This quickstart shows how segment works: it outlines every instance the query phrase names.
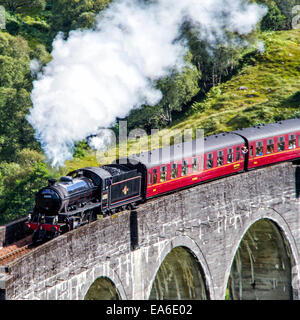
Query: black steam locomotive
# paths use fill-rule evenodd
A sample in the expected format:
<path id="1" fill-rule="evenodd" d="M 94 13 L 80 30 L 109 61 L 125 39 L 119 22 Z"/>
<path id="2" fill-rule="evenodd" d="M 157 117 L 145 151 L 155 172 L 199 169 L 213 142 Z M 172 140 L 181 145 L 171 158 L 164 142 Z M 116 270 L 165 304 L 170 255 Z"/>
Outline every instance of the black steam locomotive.
<path id="1" fill-rule="evenodd" d="M 126 163 L 128 164 L 113 164 L 100 167 L 88 167 L 70 172 L 67 176 L 61 177 L 59 181 L 52 179 L 48 180 L 48 186 L 41 189 L 36 195 L 35 206 L 33 210 L 30 214 L 26 223 L 27 227 L 33 231 L 33 242 L 47 240 L 97 219 L 97 214 L 107 215 L 112 214 L 119 210 L 123 210 L 134 207 L 138 201 L 142 200 L 145 196 L 141 169 L 138 164 Z"/>

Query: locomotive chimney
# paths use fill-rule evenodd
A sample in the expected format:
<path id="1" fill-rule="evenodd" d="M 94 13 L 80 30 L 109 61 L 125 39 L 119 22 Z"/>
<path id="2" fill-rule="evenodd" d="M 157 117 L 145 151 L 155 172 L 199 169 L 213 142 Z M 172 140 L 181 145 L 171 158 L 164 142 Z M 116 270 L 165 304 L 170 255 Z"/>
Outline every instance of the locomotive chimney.
<path id="1" fill-rule="evenodd" d="M 48 186 L 52 186 L 56 184 L 57 180 L 53 178 L 52 178 L 48 180 Z"/>

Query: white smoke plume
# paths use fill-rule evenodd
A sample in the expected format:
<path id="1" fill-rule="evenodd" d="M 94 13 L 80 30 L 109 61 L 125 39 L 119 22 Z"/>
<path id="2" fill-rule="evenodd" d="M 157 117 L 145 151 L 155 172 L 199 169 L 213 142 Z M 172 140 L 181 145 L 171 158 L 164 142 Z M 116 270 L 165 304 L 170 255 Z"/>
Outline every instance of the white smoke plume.
<path id="1" fill-rule="evenodd" d="M 58 34 L 53 43 L 52 60 L 43 68 L 34 84 L 31 98 L 34 105 L 27 118 L 35 130 L 36 137 L 40 142 L 47 157 L 54 166 L 63 165 L 64 161 L 72 158 L 72 152 L 75 144 L 90 135 L 96 135 L 101 127 L 109 127 L 117 117 L 121 118 L 126 116 L 132 108 L 145 104 L 154 105 L 161 99 L 161 93 L 154 88 L 153 84 L 155 80 L 168 75 L 171 69 L 180 70 L 185 65 L 184 58 L 187 48 L 183 40 L 178 41 L 183 22 L 188 21 L 199 31 L 199 38 L 208 40 L 212 44 L 226 41 L 225 29 L 244 35 L 250 33 L 266 12 L 266 8 L 243 0 L 115 0 L 98 16 L 96 27 L 92 30 L 75 30 L 70 33 L 68 39 L 64 40 L 61 34 Z"/>
<path id="2" fill-rule="evenodd" d="M 38 60 L 36 59 L 34 59 L 30 61 L 30 67 L 31 75 L 34 77 L 40 72 L 42 67 L 42 63 Z"/>

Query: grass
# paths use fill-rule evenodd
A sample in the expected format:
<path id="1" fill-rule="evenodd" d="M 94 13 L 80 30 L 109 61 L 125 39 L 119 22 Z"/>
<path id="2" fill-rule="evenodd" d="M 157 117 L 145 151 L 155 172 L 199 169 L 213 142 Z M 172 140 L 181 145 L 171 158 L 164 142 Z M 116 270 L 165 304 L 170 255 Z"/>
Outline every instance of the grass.
<path id="1" fill-rule="evenodd" d="M 240 71 L 228 81 L 211 89 L 204 100 L 195 102 L 190 109 L 168 128 L 161 131 L 159 135 L 165 139 L 172 134 L 172 130 L 177 130 L 203 128 L 206 135 L 220 132 L 229 131 L 262 123 L 268 123 L 293 117 L 300 116 L 300 30 L 291 30 L 287 31 L 267 32 L 260 34 L 260 40 L 264 41 L 265 53 L 256 52 L 244 57 L 245 61 Z M 105 158 L 100 156 L 93 152 L 82 158 L 78 158 L 66 162 L 66 167 L 62 169 L 64 173 L 85 166 L 96 166 L 111 162 L 115 157 L 114 151 L 110 150 L 110 156 Z M 148 148 L 149 138 L 145 137 L 135 141 L 128 141 L 129 154 L 137 153 Z"/>
<path id="2" fill-rule="evenodd" d="M 289 30 L 291 31 L 267 32 L 262 34 L 260 39 L 264 41 L 265 51 L 263 54 L 258 53 L 243 67 L 239 73 L 230 80 L 212 89 L 209 93 L 204 101 L 194 103 L 190 111 L 175 123 L 172 128 L 182 129 L 187 127 L 196 128 L 203 127 L 208 135 L 216 132 L 229 131 L 241 127 L 245 127 L 261 123 L 272 122 L 292 117 L 299 114 L 300 100 L 300 30 Z"/>

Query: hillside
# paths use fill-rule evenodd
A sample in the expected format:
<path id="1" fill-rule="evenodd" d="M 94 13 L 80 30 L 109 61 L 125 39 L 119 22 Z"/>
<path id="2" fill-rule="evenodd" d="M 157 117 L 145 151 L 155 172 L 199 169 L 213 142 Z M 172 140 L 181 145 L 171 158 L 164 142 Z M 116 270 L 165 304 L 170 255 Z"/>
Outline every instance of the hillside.
<path id="1" fill-rule="evenodd" d="M 290 30 L 286 31 L 266 32 L 261 33 L 260 38 L 264 41 L 265 51 L 246 54 L 244 58 L 245 62 L 241 69 L 229 80 L 211 89 L 202 101 L 195 102 L 190 109 L 166 129 L 161 130 L 159 135 L 166 137 L 168 133 L 173 130 L 194 129 L 199 128 L 204 129 L 205 135 L 219 132 L 228 131 L 261 123 L 268 123 L 293 117 L 300 116 L 300 30 Z M 62 173 L 84 166 L 99 165 L 95 152 L 88 152 L 85 156 L 76 158 L 66 163 L 66 167 L 62 169 Z M 143 138 L 136 142 L 127 142 L 131 154 L 147 148 L 147 139 Z M 102 160 L 101 165 L 114 159 L 114 153 L 112 156 Z"/>
<path id="2" fill-rule="evenodd" d="M 207 96 L 203 101 L 194 103 L 190 111 L 181 118 L 172 128 L 181 129 L 188 127 L 191 128 L 204 128 L 207 134 L 224 131 L 228 131 L 261 123 L 267 123 L 300 115 L 298 108 L 300 107 L 300 30 L 288 30 L 290 31 L 267 32 L 262 33 L 260 37 L 264 42 L 265 52 L 249 56 L 246 63 L 238 73 L 230 80 L 211 89 Z"/>

